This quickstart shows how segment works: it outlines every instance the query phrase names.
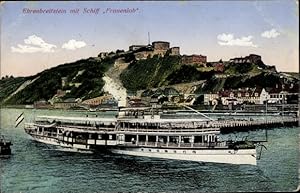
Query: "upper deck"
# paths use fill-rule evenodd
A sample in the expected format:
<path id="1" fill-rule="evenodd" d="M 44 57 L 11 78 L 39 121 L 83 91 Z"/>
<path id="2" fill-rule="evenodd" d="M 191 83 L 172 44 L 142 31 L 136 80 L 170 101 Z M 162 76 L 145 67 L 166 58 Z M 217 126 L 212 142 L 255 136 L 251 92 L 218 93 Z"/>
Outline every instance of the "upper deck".
<path id="1" fill-rule="evenodd" d="M 56 116 L 37 116 L 36 123 L 48 122 L 49 123 L 55 123 L 74 124 L 84 124 L 93 123 L 100 124 L 102 123 L 108 125 L 115 125 L 115 124 L 117 120 L 116 118 L 109 118 L 91 117 L 74 117 Z"/>
<path id="2" fill-rule="evenodd" d="M 49 127 L 56 127 L 62 129 L 71 131 L 84 132 L 103 132 L 136 133 L 163 133 L 167 134 L 178 133 L 219 133 L 219 128 L 208 128 L 204 126 L 208 123 L 200 119 L 162 119 L 156 116 L 152 118 L 151 117 L 141 118 L 110 118 L 88 117 L 73 117 L 51 116 L 38 116 L 34 124 L 28 125 L 27 123 L 27 127 L 37 126 L 46 128 Z"/>

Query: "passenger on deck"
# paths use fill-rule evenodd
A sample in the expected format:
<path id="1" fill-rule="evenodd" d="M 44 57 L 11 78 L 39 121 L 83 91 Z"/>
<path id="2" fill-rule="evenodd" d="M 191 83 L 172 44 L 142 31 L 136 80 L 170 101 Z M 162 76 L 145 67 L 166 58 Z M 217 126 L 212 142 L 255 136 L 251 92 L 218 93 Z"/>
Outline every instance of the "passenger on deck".
<path id="1" fill-rule="evenodd" d="M 133 137 L 131 140 L 132 144 L 135 144 L 135 139 Z"/>

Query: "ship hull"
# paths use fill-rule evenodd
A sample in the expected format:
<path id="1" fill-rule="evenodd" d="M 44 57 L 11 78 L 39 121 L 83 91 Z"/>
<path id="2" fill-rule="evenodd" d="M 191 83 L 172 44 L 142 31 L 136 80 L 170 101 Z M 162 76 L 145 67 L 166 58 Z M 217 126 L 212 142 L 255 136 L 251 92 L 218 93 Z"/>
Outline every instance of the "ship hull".
<path id="1" fill-rule="evenodd" d="M 137 156 L 157 158 L 168 159 L 181 160 L 201 162 L 220 163 L 228 164 L 249 165 L 257 165 L 256 158 L 256 149 L 242 149 L 238 150 L 228 149 L 212 149 L 214 150 L 208 149 L 189 150 L 181 149 L 169 149 L 146 148 L 137 148 L 131 149 L 133 148 L 121 149 L 116 148 L 111 150 L 112 153 L 128 155 L 133 156 Z M 149 149 L 152 151 L 149 153 Z"/>
<path id="2" fill-rule="evenodd" d="M 60 141 L 58 139 L 50 137 L 34 135 L 30 135 L 33 140 L 44 144 L 51 145 L 56 147 L 56 150 L 74 152 L 80 152 L 87 153 L 91 153 L 94 152 L 90 150 L 90 146 L 89 145 L 75 144 L 68 143 Z"/>
<path id="3" fill-rule="evenodd" d="M 114 146 L 108 146 L 100 145 L 94 146 L 72 143 L 68 143 L 62 142 L 55 138 L 35 135 L 31 135 L 35 141 L 59 147 L 58 151 L 59 150 L 65 151 L 80 152 L 84 152 L 89 153 L 101 150 L 104 151 L 108 151 L 114 154 L 119 154 L 133 156 L 146 157 L 166 159 L 183 160 L 188 161 L 205 162 L 216 163 L 247 165 L 256 165 L 256 149 L 241 149 L 237 150 L 225 148 L 215 148 L 211 149 L 205 148 L 168 148 L 146 147 L 129 147 L 116 145 Z"/>

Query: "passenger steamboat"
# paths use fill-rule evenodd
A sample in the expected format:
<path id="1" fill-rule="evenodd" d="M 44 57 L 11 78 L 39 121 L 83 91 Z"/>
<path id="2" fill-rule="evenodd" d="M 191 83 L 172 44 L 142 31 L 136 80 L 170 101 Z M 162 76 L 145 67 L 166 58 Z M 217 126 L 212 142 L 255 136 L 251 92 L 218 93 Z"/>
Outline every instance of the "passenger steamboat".
<path id="1" fill-rule="evenodd" d="M 197 118 L 179 118 L 181 119 L 163 118 L 161 111 L 154 112 L 153 109 L 139 108 L 121 108 L 117 116 L 112 118 L 88 117 L 41 116 L 36 117 L 35 121 L 31 123 L 25 123 L 25 132 L 31 136 L 36 141 L 78 151 L 88 151 L 95 152 L 102 151 L 106 152 L 136 156 L 143 156 L 157 158 L 219 163 L 236 164 L 245 164 L 256 165 L 257 161 L 257 154 L 256 150 L 257 142 L 244 140 L 242 141 L 220 140 L 220 129 L 209 127 L 208 123 L 215 121 L 207 117 L 201 119 Z"/>

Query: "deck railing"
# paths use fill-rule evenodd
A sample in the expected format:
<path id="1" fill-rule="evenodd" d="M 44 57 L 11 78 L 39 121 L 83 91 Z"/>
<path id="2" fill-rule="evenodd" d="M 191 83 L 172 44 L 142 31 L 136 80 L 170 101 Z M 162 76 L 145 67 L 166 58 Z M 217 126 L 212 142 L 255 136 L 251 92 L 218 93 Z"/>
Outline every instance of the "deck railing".
<path id="1" fill-rule="evenodd" d="M 154 147 L 170 147 L 187 148 L 193 148 L 191 147 L 198 148 L 200 147 L 205 148 L 224 147 L 228 147 L 228 146 L 226 142 L 218 142 L 200 143 L 178 143 L 168 142 L 170 143 L 162 142 L 147 142 L 143 141 L 141 142 L 126 142 L 122 143 L 122 145 L 127 146 L 137 146 Z"/>
<path id="2" fill-rule="evenodd" d="M 153 133 L 157 132 L 164 133 L 175 133 L 188 132 L 192 133 L 197 132 L 195 133 L 204 132 L 220 132 L 220 128 L 225 128 L 244 127 L 251 126 L 270 125 L 290 123 L 297 123 L 299 119 L 292 117 L 281 117 L 277 119 L 260 119 L 250 120 L 252 119 L 246 120 L 221 120 L 201 122 L 172 123 L 168 124 L 164 123 L 160 123 L 159 127 L 148 128 L 145 126 L 140 125 L 131 127 L 121 127 L 118 122 L 115 126 L 109 125 L 111 126 L 96 126 L 92 124 L 84 126 L 85 125 L 77 125 L 61 124 L 54 126 L 65 130 L 81 130 L 85 131 L 86 130 L 100 132 L 131 132 L 135 133 L 139 132 L 148 133 Z M 39 124 L 31 124 L 25 123 L 25 129 L 34 129 L 38 126 L 44 126 Z"/>

